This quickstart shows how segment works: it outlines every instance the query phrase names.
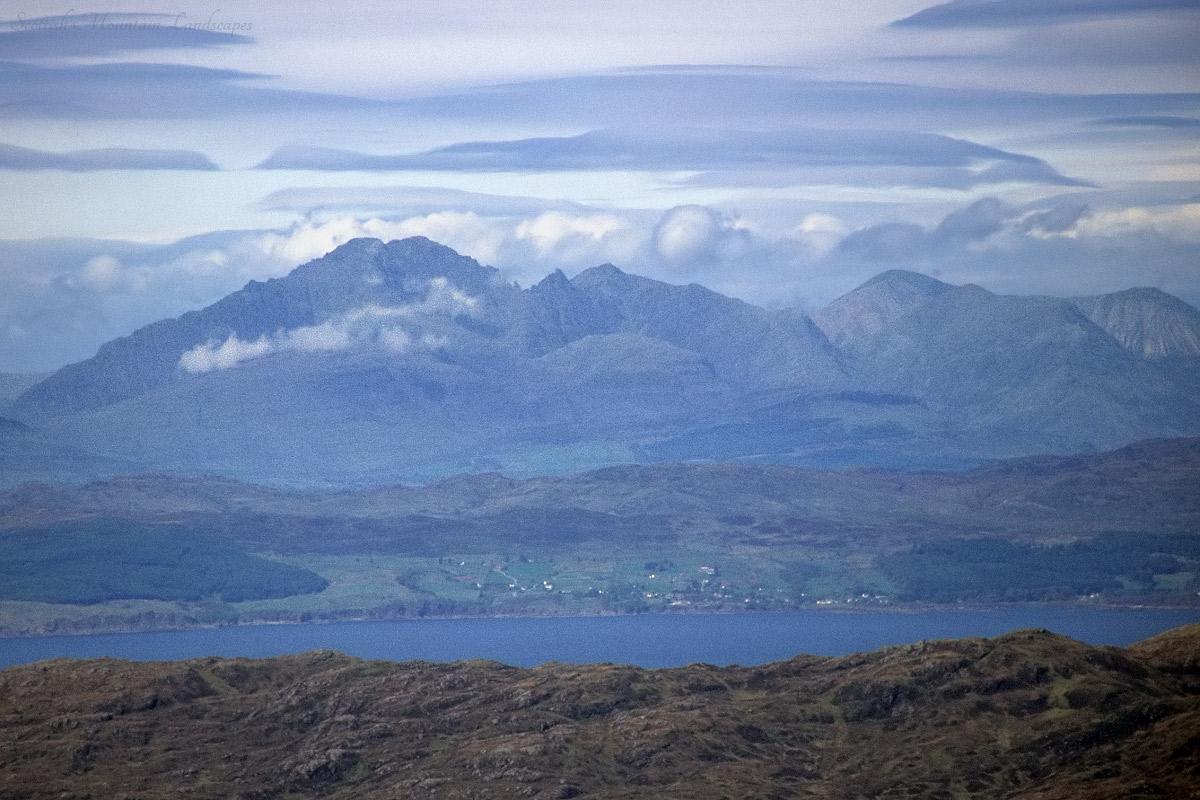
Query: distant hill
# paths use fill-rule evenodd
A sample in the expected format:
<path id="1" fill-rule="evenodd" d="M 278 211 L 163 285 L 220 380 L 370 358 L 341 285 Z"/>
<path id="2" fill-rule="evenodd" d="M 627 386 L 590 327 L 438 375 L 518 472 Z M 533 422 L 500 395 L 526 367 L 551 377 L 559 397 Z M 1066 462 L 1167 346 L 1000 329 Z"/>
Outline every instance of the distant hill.
<path id="1" fill-rule="evenodd" d="M 422 487 L 384 486 L 355 490 L 282 490 L 215 477 L 129 476 L 70 487 L 30 482 L 0 496 L 0 633 L 8 635 L 183 627 L 220 623 L 353 618 L 718 611 L 1047 602 L 1088 605 L 1200 607 L 1200 492 L 1200 439 L 1146 441 L 1113 452 L 1065 457 L 1043 456 L 997 462 L 967 471 L 811 470 L 779 465 L 740 463 L 624 465 L 577 474 L 516 480 L 494 473 L 455 476 Z M 234 586 L 213 602 L 164 604 L 159 585 L 142 579 L 150 563 L 162 575 L 185 570 L 191 584 L 225 587 L 236 566 L 254 595 Z M 207 578 L 173 557 L 177 552 L 208 568 Z"/>
<path id="2" fill-rule="evenodd" d="M 0 373 L 0 415 L 6 413 L 13 401 L 31 387 L 45 378 L 51 373 Z"/>
<path id="3" fill-rule="evenodd" d="M 765 464 L 662 464 L 615 466 L 572 475 L 513 479 L 494 473 L 458 475 L 423 486 L 381 486 L 355 490 L 284 490 L 211 476 L 136 475 L 100 480 L 76 488 L 33 483 L 0 493 L 0 529 L 36 520 L 65 519 L 99 514 L 135 517 L 197 513 L 228 515 L 385 519 L 421 514 L 456 520 L 484 518 L 521 509 L 576 509 L 618 517 L 646 516 L 700 518 L 747 517 L 756 523 L 791 516 L 862 528 L 902 528 L 907 515 L 927 528 L 961 533 L 1098 531 L 1191 532 L 1200 527 L 1200 438 L 1143 441 L 1114 451 L 1072 456 L 1041 456 L 998 461 L 966 471 L 822 470 Z"/>
<path id="4" fill-rule="evenodd" d="M 50 373 L 0 373 L 0 402 L 5 402 L 14 399 L 39 382 L 49 376 Z"/>
<path id="5" fill-rule="evenodd" d="M 44 430 L 0 415 L 0 477 L 8 473 L 26 481 L 57 481 L 69 483 L 81 483 L 100 475 L 112 475 L 144 471 L 146 466 L 130 460 L 106 457 L 70 444 L 60 438 L 49 435 Z"/>
<path id="6" fill-rule="evenodd" d="M 1071 299 L 1073 303 L 1092 321 L 1115 338 L 1120 344 L 1136 354 L 1153 359 L 1180 357 L 1189 358 L 1200 356 L 1200 311 L 1178 299 L 1157 289 L 1141 288 L 1127 290 L 1106 295 Z"/>
<path id="7" fill-rule="evenodd" d="M 850 798 L 899 796 L 1095 800 L 1192 796 L 1200 766 L 1195 734 L 1200 727 L 1200 628 L 1192 625 L 1125 649 L 1093 647 L 1037 629 L 992 638 L 932 641 L 839 658 L 803 656 L 755 668 L 703 665 L 654 670 L 614 665 L 547 664 L 527 670 L 481 661 L 445 664 L 366 662 L 327 651 L 262 660 L 209 658 L 165 663 L 54 660 L 0 671 L 0 735 L 7 745 L 0 792 L 31 800 L 94 795 L 100 786 L 106 796 L 278 797 L 435 798 L 491 796 L 545 798 Z"/>
<path id="8" fill-rule="evenodd" d="M 161 471 L 220 474 L 253 481 L 308 485 L 347 485 L 430 480 L 454 473 L 499 470 L 516 475 L 559 473 L 640 461 L 743 459 L 803 465 L 962 466 L 993 457 L 1100 450 L 1151 437 L 1200 435 L 1200 357 L 1195 348 L 1200 313 L 1171 296 L 1142 290 L 1097 298 L 1008 297 L 899 270 L 883 273 L 809 318 L 796 310 L 768 311 L 694 285 L 674 286 L 599 265 L 570 279 L 558 271 L 526 291 L 503 280 L 497 271 L 420 237 L 396 241 L 356 239 L 276 280 L 252 283 L 207 308 L 159 322 L 103 346 L 94 358 L 64 368 L 20 394 L 8 415 L 39 430 L 56 444 Z M 18 458 L 0 463 L 0 479 L 9 485 L 32 476 Z"/>

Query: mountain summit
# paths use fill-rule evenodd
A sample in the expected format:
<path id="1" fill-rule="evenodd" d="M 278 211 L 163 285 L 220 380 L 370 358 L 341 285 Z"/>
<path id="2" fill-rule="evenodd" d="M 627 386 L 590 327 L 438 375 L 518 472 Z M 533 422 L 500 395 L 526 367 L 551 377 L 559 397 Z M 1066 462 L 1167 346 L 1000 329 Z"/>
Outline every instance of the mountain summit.
<path id="1" fill-rule="evenodd" d="M 1071 301 L 1093 322 L 1111 335 L 1123 346 L 1135 353 L 1148 358 L 1200 357 L 1200 311 L 1180 300 L 1155 288 L 1135 288 L 1106 295 L 1076 298 Z"/>
<path id="2" fill-rule="evenodd" d="M 1136 292 L 1085 299 L 998 296 L 974 286 L 956 287 L 913 272 L 888 271 L 825 307 L 813 320 L 796 310 L 769 311 L 695 285 L 677 286 L 630 274 L 606 263 L 570 278 L 557 271 L 528 290 L 505 281 L 499 272 L 423 237 L 394 241 L 355 239 L 275 280 L 254 282 L 206 308 L 158 322 L 104 345 L 94 358 L 62 369 L 19 396 L 10 412 L 51 443 L 158 470 L 215 472 L 253 480 L 344 483 L 428 479 L 452 472 L 503 469 L 524 475 L 640 460 L 753 458 L 798 463 L 856 463 L 925 466 L 997 456 L 1114 447 L 1144 437 L 1200 434 L 1200 403 L 1195 384 L 1200 313 L 1169 295 Z M 20 478 L 22 464 L 7 464 L 7 479 Z"/>

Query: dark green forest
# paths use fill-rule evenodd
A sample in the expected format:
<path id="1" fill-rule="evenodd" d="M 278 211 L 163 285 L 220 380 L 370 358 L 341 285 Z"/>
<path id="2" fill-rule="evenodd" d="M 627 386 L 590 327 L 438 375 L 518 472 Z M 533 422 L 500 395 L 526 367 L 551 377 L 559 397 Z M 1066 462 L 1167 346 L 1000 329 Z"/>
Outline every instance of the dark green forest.
<path id="1" fill-rule="evenodd" d="M 1200 559 L 1200 540 L 1186 535 L 1112 533 L 1067 544 L 1050 545 L 1028 544 L 993 538 L 958 538 L 919 544 L 909 550 L 881 559 L 881 571 L 899 587 L 898 600 L 945 603 L 960 602 L 1007 602 L 1061 600 L 1088 594 L 1120 590 L 1147 594 L 1158 589 L 1162 577 L 1190 572 L 1195 561 Z"/>
<path id="2" fill-rule="evenodd" d="M 6 531 L 0 534 L 0 599 L 77 604 L 88 604 L 120 599 L 191 601 L 212 598 L 233 602 L 323 591 L 328 582 L 313 572 L 252 555 L 234 545 L 189 527 L 114 519 L 88 519 L 60 523 L 43 528 Z"/>

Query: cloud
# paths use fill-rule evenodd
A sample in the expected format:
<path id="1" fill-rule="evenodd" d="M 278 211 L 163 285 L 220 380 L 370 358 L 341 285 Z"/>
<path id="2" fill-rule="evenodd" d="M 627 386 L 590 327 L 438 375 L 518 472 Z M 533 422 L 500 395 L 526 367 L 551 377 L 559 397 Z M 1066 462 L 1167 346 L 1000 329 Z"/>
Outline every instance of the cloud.
<path id="1" fill-rule="evenodd" d="M 807 127 L 872 128 L 885 118 L 891 128 L 922 130 L 985 124 L 1008 126 L 1026 122 L 1126 115 L 1192 113 L 1200 97 L 1196 92 L 1042 92 L 987 88 L 959 88 L 926 84 L 814 79 L 808 70 L 785 68 L 698 66 L 694 67 L 659 67 L 521 82 L 448 93 L 402 102 L 404 115 L 472 123 L 524 123 L 532 118 L 556 127 L 601 128 L 635 113 L 643 125 L 725 128 L 735 125 L 755 130 Z"/>
<path id="2" fill-rule="evenodd" d="M 1070 238 L 1091 237 L 1113 238 L 1144 234 L 1154 234 L 1174 240 L 1194 244 L 1200 244 L 1200 203 L 1193 202 L 1174 206 L 1144 207 L 1132 207 L 1091 211 L 1078 217 L 1073 225 L 1056 232 L 1062 236 Z"/>
<path id="3" fill-rule="evenodd" d="M 1022 229 L 1027 233 L 1036 237 L 1043 237 L 1067 233 L 1076 227 L 1082 219 L 1092 213 L 1092 209 L 1087 204 L 1064 202 L 1047 210 L 1031 212 L 1021 221 Z"/>
<path id="4" fill-rule="evenodd" d="M 408 99 L 380 100 L 347 95 L 269 88 L 265 82 L 274 76 L 258 72 L 163 63 L 34 64 L 0 60 L 0 118 L 101 119 L 233 119 L 248 115 L 288 121 L 280 129 L 295 130 L 294 124 L 313 125 L 314 118 L 353 114 L 366 125 L 402 126 L 433 122 L 466 127 L 481 125 L 528 130 L 533 122 L 542 130 L 597 130 L 634 115 L 646 128 L 683 127 L 720 129 L 734 127 L 757 131 L 811 128 L 871 129 L 883 118 L 891 128 L 924 131 L 985 124 L 1006 127 L 1028 122 L 1118 116 L 1191 114 L 1200 96 L 1194 92 L 1037 92 L 979 88 L 954 88 L 886 82 L 814 80 L 808 71 L 786 68 L 734 67 L 661 67 L 502 84 Z M 334 150 L 323 153 L 284 150 L 282 156 L 315 163 L 323 158 L 339 169 L 364 154 Z M 450 152 L 440 158 L 467 158 L 471 154 Z"/>
<path id="5" fill-rule="evenodd" d="M 853 232 L 844 238 L 837 247 L 838 252 L 864 261 L 882 263 L 926 260 L 974 247 L 1006 229 L 1016 217 L 1016 211 L 995 198 L 988 197 L 947 214 L 940 223 L 931 229 L 911 223 L 884 223 Z M 1056 211 L 1038 214 L 1041 220 L 1052 219 Z"/>
<path id="6" fill-rule="evenodd" d="M 215 11 L 208 19 L 193 18 L 182 12 L 175 14 L 151 14 L 101 12 L 94 13 L 28 18 L 0 22 L 0 58 L 33 59 L 94 57 L 128 52 L 155 49 L 209 48 L 234 44 L 246 44 L 253 41 L 246 33 L 252 29 L 252 23 L 223 19 Z"/>
<path id="7" fill-rule="evenodd" d="M 711 208 L 695 205 L 687 205 L 671 209 L 664 213 L 654 231 L 653 238 L 656 253 L 665 262 L 676 264 L 701 264 L 710 262 L 734 251 L 744 242 L 745 232 L 739 228 L 736 220 L 723 216 Z"/>
<path id="8" fill-rule="evenodd" d="M 256 235 L 251 246 L 260 250 L 273 262 L 297 265 L 318 257 L 354 238 L 369 237 L 386 241 L 414 236 L 424 236 L 483 262 L 492 261 L 505 239 L 511 235 L 512 220 L 488 218 L 471 211 L 440 211 L 396 218 L 373 216 L 365 218 L 340 214 L 327 219 L 309 218 L 282 231 L 263 232 Z"/>
<path id="9" fill-rule="evenodd" d="M 350 332 L 343 326 L 332 320 L 315 326 L 306 326 L 290 330 L 282 336 L 282 349 L 289 349 L 304 352 L 326 352 L 347 349 L 351 343 Z"/>
<path id="10" fill-rule="evenodd" d="M 1122 77 L 1117 86 L 1135 86 L 1142 82 L 1128 73 L 1129 68 L 1154 68 L 1158 79 L 1173 73 L 1181 77 L 1194 75 L 1198 55 L 1195 43 L 1200 35 L 1200 14 L 1095 19 L 1068 26 L 1027 28 L 1011 36 L 1009 44 L 992 57 L 992 67 L 996 69 L 1022 69 L 1034 71 L 1054 67 L 1075 67 L 1077 73 L 1104 71 Z M 1178 85 L 1190 88 L 1195 82 L 1186 82 Z"/>
<path id="11" fill-rule="evenodd" d="M 802 169 L 824 170 L 833 183 L 862 180 L 862 175 L 839 180 L 830 169 L 860 170 L 867 174 L 884 170 L 879 179 L 889 180 L 888 170 L 902 169 L 912 185 L 971 186 L 983 183 L 1019 182 L 1082 186 L 1087 184 L 1061 175 L 1040 159 L 938 134 L 908 131 L 797 129 L 777 131 L 746 131 L 679 127 L 606 129 L 574 136 L 460 143 L 413 155 L 369 155 L 350 151 L 301 146 L 282 147 L 259 165 L 259 169 L 350 171 L 431 170 L 485 172 L 528 172 L 577 170 L 732 171 L 738 175 L 766 175 L 773 181 L 811 182 Z"/>
<path id="12" fill-rule="evenodd" d="M 116 240 L 84 239 L 0 240 L 0 351 L 0 371 L 43 371 L 92 356 L 100 344 L 164 317 L 171 317 L 209 304 L 253 280 L 281 276 L 297 266 L 266 242 L 275 231 L 219 231 L 162 245 Z"/>
<path id="13" fill-rule="evenodd" d="M 260 73 L 169 63 L 115 63 L 47 65 L 0 60 L 0 118 L 23 119 L 73 119 L 77 120 L 234 118 L 250 114 L 261 116 L 277 114 L 305 115 L 394 108 L 389 104 L 355 97 L 266 88 L 254 84 L 273 77 Z"/>
<path id="14" fill-rule="evenodd" d="M 182 354 L 179 366 L 189 373 L 198 374 L 214 370 L 231 368 L 244 361 L 259 358 L 268 354 L 275 348 L 264 336 L 253 342 L 242 342 L 236 334 L 231 334 L 220 346 L 213 342 L 199 345 Z"/>
<path id="15" fill-rule="evenodd" d="M 939 241 L 963 243 L 982 240 L 1002 230 L 1009 215 L 1006 207 L 999 199 L 989 197 L 980 200 L 964 208 L 952 212 L 945 217 L 933 231 L 933 237 Z"/>
<path id="16" fill-rule="evenodd" d="M 952 0 L 946 3 L 930 7 L 892 23 L 892 27 L 942 29 L 955 28 L 1018 27 L 1025 26 L 1054 25 L 1066 22 L 1116 16 L 1138 15 L 1156 12 L 1180 10 L 1195 10 L 1195 0 Z"/>
<path id="17" fill-rule="evenodd" d="M 798 129 L 768 132 L 686 128 L 641 129 L 604 129 L 570 137 L 549 137 L 507 141 L 485 141 L 456 144 L 413 155 L 379 156 L 332 149 L 295 146 L 281 148 L 258 167 L 262 169 L 515 171 L 622 169 L 687 170 L 793 166 L 964 166 L 981 160 L 1028 161 L 1037 160 L 963 140 L 929 133 L 897 131 Z"/>
<path id="18" fill-rule="evenodd" d="M 563 247 L 566 242 L 581 241 L 587 243 L 603 241 L 606 237 L 626 231 L 628 223 L 613 214 L 599 214 L 583 216 L 574 216 L 558 211 L 547 211 L 532 219 L 522 220 L 514 230 L 515 237 L 530 241 L 542 254 L 548 254 Z"/>
<path id="19" fill-rule="evenodd" d="M 1023 159 L 1007 161 L 984 161 L 971 166 L 869 166 L 812 167 L 704 172 L 675 181 L 679 186 L 783 188 L 802 186 L 871 187 L 890 189 L 901 187 L 944 189 L 966 191 L 979 187 L 1006 184 L 1037 184 L 1050 186 L 1095 187 L 1092 183 L 1081 179 L 1065 176 L 1040 159 Z"/>
<path id="20" fill-rule="evenodd" d="M 1200 118 L 1186 117 L 1165 115 L 1151 116 L 1112 117 L 1093 121 L 1092 125 L 1105 126 L 1138 127 L 1178 129 L 1190 130 L 1200 128 Z"/>
<path id="21" fill-rule="evenodd" d="M 1136 286 L 1154 286 L 1195 304 L 1200 303 L 1200 275 L 1194 267 L 1200 260 L 1200 203 L 1148 206 L 1095 207 L 1069 198 L 1033 207 L 1015 207 L 987 198 L 950 214 L 932 229 L 909 223 L 883 223 L 852 232 L 813 269 L 820 274 L 853 276 L 853 283 L 862 282 L 884 268 L 911 268 L 953 283 L 975 283 L 1001 293 L 1073 296 L 1105 293 Z"/>
<path id="22" fill-rule="evenodd" d="M 0 143 L 0 169 L 19 170 L 57 170 L 81 172 L 107 170 L 197 170 L 210 171 L 219 169 L 206 155 L 197 152 L 182 150 L 151 150 L 116 148 L 84 150 L 62 153 L 55 153 Z"/>
<path id="23" fill-rule="evenodd" d="M 444 345 L 448 340 L 438 332 L 457 316 L 477 313 L 478 301 L 457 289 L 446 278 L 436 278 L 427 284 L 425 298 L 417 302 L 400 306 L 365 305 L 333 316 L 317 325 L 281 330 L 270 336 L 265 335 L 252 342 L 243 341 L 234 331 L 222 342 L 214 340 L 199 344 L 180 355 L 179 367 L 190 375 L 235 367 L 244 362 L 280 352 L 322 353 L 358 348 L 379 348 L 398 353 L 408 352 L 416 348 L 432 349 Z"/>
<path id="24" fill-rule="evenodd" d="M 863 261 L 873 263 L 902 262 L 914 259 L 922 250 L 927 238 L 927 232 L 922 226 L 910 223 L 889 222 L 876 225 L 851 233 L 840 242 L 837 249 L 839 253 Z"/>
<path id="25" fill-rule="evenodd" d="M 469 212 L 487 216 L 528 216 L 550 211 L 578 213 L 590 210 L 587 206 L 569 201 L 523 196 L 498 195 L 438 187 L 404 186 L 378 187 L 363 186 L 359 187 L 294 187 L 278 190 L 265 197 L 259 204 L 262 209 L 271 211 L 320 212 L 353 212 L 392 216 L 401 214 L 420 215 L 449 211 L 462 213 Z"/>

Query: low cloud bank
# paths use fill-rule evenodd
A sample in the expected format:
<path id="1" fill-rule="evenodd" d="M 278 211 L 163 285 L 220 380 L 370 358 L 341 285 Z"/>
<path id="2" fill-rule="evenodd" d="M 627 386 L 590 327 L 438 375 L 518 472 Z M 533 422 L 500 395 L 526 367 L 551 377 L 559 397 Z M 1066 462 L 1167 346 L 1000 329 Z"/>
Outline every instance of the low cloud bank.
<path id="1" fill-rule="evenodd" d="M 235 367 L 244 362 L 280 352 L 331 352 L 353 348 L 382 348 L 395 353 L 404 353 L 419 349 L 433 349 L 445 343 L 446 339 L 435 331 L 446 321 L 460 314 L 471 314 L 477 309 L 477 300 L 460 291 L 444 278 L 437 278 L 429 283 L 426 296 L 419 302 L 400 306 L 365 305 L 333 316 L 317 325 L 297 327 L 247 341 L 232 332 L 224 341 L 211 340 L 184 351 L 179 360 L 179 367 L 189 374 L 199 374 Z"/>
<path id="2" fill-rule="evenodd" d="M 0 278 L 7 290 L 0 298 L 0 371 L 45 371 L 91 356 L 100 344 L 156 320 L 210 304 L 253 280 L 276 278 L 358 236 L 391 240 L 420 234 L 500 269 L 506 278 L 529 287 L 557 268 L 570 275 L 607 261 L 634 273 L 674 283 L 695 283 L 768 307 L 798 306 L 810 312 L 885 269 L 905 267 L 954 283 L 977 283 L 993 291 L 1020 294 L 1092 295 L 1136 286 L 1153 286 L 1200 304 L 1200 201 L 1113 200 L 1098 192 L 1083 192 L 1020 207 L 990 197 L 955 210 L 934 223 L 917 224 L 902 217 L 863 226 L 833 210 L 770 218 L 714 206 L 686 205 L 661 211 L 560 206 L 537 212 L 523 199 L 511 209 L 493 199 L 474 211 L 465 204 L 452 210 L 361 218 L 330 208 L 328 218 L 308 218 L 280 231 L 218 231 L 164 246 L 101 240 L 0 241 Z M 267 336 L 264 345 L 257 334 L 206 343 L 181 366 L 196 371 L 226 368 L 266 351 L 337 348 L 354 341 L 360 324 L 348 316 L 308 329 Z M 404 347 L 422 339 L 408 332 L 387 334 Z"/>

